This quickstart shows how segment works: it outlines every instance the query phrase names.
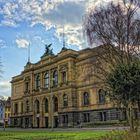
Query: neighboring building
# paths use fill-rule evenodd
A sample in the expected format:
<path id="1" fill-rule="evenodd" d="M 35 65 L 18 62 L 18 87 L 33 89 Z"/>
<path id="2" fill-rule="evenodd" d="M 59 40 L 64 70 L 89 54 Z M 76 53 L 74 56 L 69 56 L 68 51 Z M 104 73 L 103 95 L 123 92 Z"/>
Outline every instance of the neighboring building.
<path id="1" fill-rule="evenodd" d="M 1 125 L 4 124 L 4 120 L 6 125 L 10 124 L 10 120 L 11 108 L 11 99 L 9 96 L 8 99 L 2 98 L 0 100 L 0 123 Z"/>
<path id="2" fill-rule="evenodd" d="M 0 124 L 1 126 L 4 122 L 4 118 L 5 106 L 5 100 L 4 99 L 0 99 Z"/>
<path id="3" fill-rule="evenodd" d="M 11 112 L 11 97 L 8 97 L 8 98 L 5 103 L 5 119 L 4 117 L 5 121 L 5 124 L 8 125 L 10 124 L 10 120 Z"/>
<path id="4" fill-rule="evenodd" d="M 109 99 L 105 99 L 105 93 L 103 89 L 98 85 L 98 79 L 94 76 L 94 72 L 97 72 L 95 67 L 92 62 L 96 61 L 95 51 L 98 51 L 99 47 L 93 49 L 89 48 L 79 51 L 75 51 L 70 49 L 63 48 L 57 55 L 53 55 L 52 51 L 47 47 L 45 52 L 40 61 L 35 64 L 28 62 L 21 74 L 12 78 L 11 84 L 12 82 L 11 109 L 11 124 L 15 126 L 26 127 L 73 127 L 80 123 L 84 126 L 90 124 L 97 122 L 105 121 L 109 121 L 121 119 L 125 119 L 123 115 L 114 105 L 109 102 Z"/>

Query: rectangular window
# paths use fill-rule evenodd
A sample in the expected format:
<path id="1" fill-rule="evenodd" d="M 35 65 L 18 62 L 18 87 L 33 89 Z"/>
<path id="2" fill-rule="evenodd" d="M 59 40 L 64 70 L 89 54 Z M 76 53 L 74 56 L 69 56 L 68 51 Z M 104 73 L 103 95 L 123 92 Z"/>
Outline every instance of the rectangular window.
<path id="1" fill-rule="evenodd" d="M 29 91 L 29 83 L 27 81 L 25 84 L 25 91 Z"/>
<path id="2" fill-rule="evenodd" d="M 68 123 L 68 115 L 63 115 L 63 123 Z"/>
<path id="3" fill-rule="evenodd" d="M 83 121 L 86 122 L 90 122 L 90 113 L 84 113 L 83 116 Z"/>
<path id="4" fill-rule="evenodd" d="M 67 79 L 66 78 L 66 72 L 64 72 L 66 71 L 62 72 L 62 83 L 66 83 Z"/>
<path id="5" fill-rule="evenodd" d="M 16 115 L 18 112 L 18 104 L 16 102 L 15 107 L 15 111 L 14 111 Z"/>
<path id="6" fill-rule="evenodd" d="M 105 112 L 99 112 L 100 117 L 100 121 L 106 121 L 107 119 L 107 113 Z"/>

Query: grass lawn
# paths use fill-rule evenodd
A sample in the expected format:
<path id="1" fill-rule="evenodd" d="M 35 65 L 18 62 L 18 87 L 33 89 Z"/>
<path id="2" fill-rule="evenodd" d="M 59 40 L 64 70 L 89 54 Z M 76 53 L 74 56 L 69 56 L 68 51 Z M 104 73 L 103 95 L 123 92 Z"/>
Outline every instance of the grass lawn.
<path id="1" fill-rule="evenodd" d="M 112 132 L 101 131 L 91 132 L 89 131 L 88 133 L 87 131 L 83 132 L 84 131 L 80 132 L 55 132 L 39 131 L 31 131 L 27 132 L 26 130 L 26 132 L 20 131 L 0 131 L 0 140 L 90 140 L 95 139 L 93 140 L 98 140 L 98 138 L 100 138 Z"/>

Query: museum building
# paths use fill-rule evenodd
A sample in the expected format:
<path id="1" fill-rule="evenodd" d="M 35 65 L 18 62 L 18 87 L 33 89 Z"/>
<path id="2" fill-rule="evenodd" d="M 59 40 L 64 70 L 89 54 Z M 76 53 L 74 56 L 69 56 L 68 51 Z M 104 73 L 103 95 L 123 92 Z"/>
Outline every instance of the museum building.
<path id="1" fill-rule="evenodd" d="M 97 79 L 94 75 L 97 71 L 95 66 L 93 62 L 96 61 L 96 57 L 95 52 L 102 48 L 100 47 L 92 48 L 88 48 L 78 51 L 77 51 L 63 47 L 61 51 L 56 55 L 54 55 L 50 45 L 46 45 L 45 53 L 41 56 L 40 61 L 34 64 L 30 62 L 27 63 L 20 75 L 13 77 L 11 82 L 12 86 L 11 103 L 11 125 L 17 127 L 32 127 L 43 128 L 66 127 L 75 127 L 78 125 L 84 126 L 93 125 L 98 122 L 109 122 L 126 119 L 124 113 L 117 108 L 109 99 L 105 97 L 105 91 L 101 87 Z"/>

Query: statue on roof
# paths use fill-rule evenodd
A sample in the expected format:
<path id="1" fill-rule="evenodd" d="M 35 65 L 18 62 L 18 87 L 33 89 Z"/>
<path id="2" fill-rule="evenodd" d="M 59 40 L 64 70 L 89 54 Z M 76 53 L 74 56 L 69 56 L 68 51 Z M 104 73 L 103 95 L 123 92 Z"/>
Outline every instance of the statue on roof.
<path id="1" fill-rule="evenodd" d="M 45 52 L 43 56 L 42 57 L 49 55 L 53 55 L 53 49 L 51 49 L 51 47 L 52 43 L 48 45 L 46 43 L 45 48 Z"/>
<path id="2" fill-rule="evenodd" d="M 46 49 L 46 53 L 48 53 L 52 50 L 50 48 L 52 44 L 46 45 L 48 44 L 45 45 Z"/>

